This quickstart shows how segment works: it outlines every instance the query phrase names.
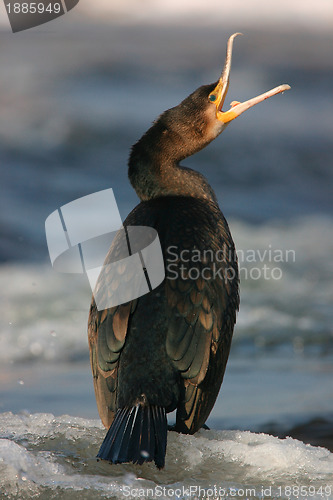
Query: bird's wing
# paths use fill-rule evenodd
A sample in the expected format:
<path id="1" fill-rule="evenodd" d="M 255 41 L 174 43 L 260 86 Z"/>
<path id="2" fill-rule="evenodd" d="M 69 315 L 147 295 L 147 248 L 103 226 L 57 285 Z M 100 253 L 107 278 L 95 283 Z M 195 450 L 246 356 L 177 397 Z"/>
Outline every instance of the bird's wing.
<path id="1" fill-rule="evenodd" d="M 124 224 L 149 225 L 158 229 L 166 263 L 166 278 L 165 283 L 167 324 L 166 351 L 175 369 L 179 371 L 182 389 L 182 398 L 178 406 L 176 429 L 185 432 L 196 432 L 204 423 L 214 404 L 222 381 L 229 352 L 236 311 L 238 307 L 238 282 L 237 263 L 233 260 L 234 250 L 232 240 L 226 223 L 223 219 L 207 216 L 207 220 L 202 220 L 199 229 L 193 222 L 197 214 L 195 207 L 200 203 L 192 200 L 179 200 L 176 209 L 170 209 L 169 204 L 163 202 L 159 218 L 153 216 L 155 203 L 140 204 L 130 215 Z M 88 331 L 90 354 L 98 410 L 104 425 L 108 428 L 113 421 L 117 397 L 117 374 L 120 355 L 126 339 L 131 315 L 135 312 L 139 299 L 104 310 L 98 311 L 93 298 L 90 311 Z M 207 257 L 208 261 L 193 259 L 189 262 L 181 262 L 185 269 L 184 276 L 175 276 L 167 269 L 173 270 L 173 261 L 168 260 L 168 248 L 180 244 L 180 250 L 197 249 L 202 253 L 204 249 L 211 249 L 214 256 L 221 248 L 226 251 L 225 258 L 218 262 Z M 124 276 L 130 280 L 129 272 L 121 264 L 111 271 L 106 265 L 97 283 L 98 294 L 103 297 L 117 292 L 117 288 L 124 282 Z M 113 262 L 117 253 L 117 239 L 111 246 L 106 262 Z M 210 267 L 215 274 L 213 279 L 208 279 L 202 269 Z M 224 280 L 230 270 L 234 272 L 232 279 Z M 197 268 L 200 277 L 193 280 Z M 194 275 L 186 276 L 190 271 Z"/>
<path id="2" fill-rule="evenodd" d="M 166 348 L 173 365 L 180 373 L 183 389 L 183 397 L 178 407 L 177 414 L 176 430 L 187 433 L 194 433 L 204 424 L 216 400 L 226 367 L 239 300 L 238 291 L 238 272 L 233 243 L 226 222 L 222 218 L 217 224 L 213 223 L 209 231 L 202 231 L 203 227 L 208 229 L 211 221 L 207 220 L 199 231 L 192 222 L 182 233 L 182 249 L 191 249 L 191 251 L 179 255 L 177 274 L 176 270 L 177 266 L 167 266 L 166 292 L 169 320 Z M 212 235 L 211 229 L 216 230 Z M 211 251 L 204 253 L 207 248 Z"/>
<path id="3" fill-rule="evenodd" d="M 137 300 L 124 302 L 124 290 L 130 291 L 129 283 L 138 278 L 132 275 L 134 271 L 126 259 L 121 259 L 124 249 L 124 234 L 119 232 L 111 246 L 96 285 L 91 305 L 88 323 L 88 336 L 90 352 L 90 358 L 93 375 L 95 392 L 98 409 L 101 419 L 105 427 L 109 428 L 113 420 L 116 409 L 117 389 L 117 377 L 119 358 L 125 342 L 130 314 L 135 310 Z M 123 299 L 119 305 L 98 310 L 96 303 L 107 306 L 111 299 L 118 299 L 120 292 Z"/>
<path id="4" fill-rule="evenodd" d="M 137 306 L 138 299 L 131 300 L 126 298 L 126 294 L 133 289 L 140 289 L 140 282 L 144 277 L 136 273 L 136 269 L 132 265 L 130 259 L 126 259 L 129 251 L 128 244 L 128 234 L 122 230 L 118 232 L 111 246 L 96 285 L 92 300 L 88 322 L 88 338 L 96 401 L 100 417 L 105 427 L 109 428 L 114 418 L 116 409 L 118 386 L 118 367 L 120 355 L 124 346 L 129 326 L 130 318 Z M 131 225 L 154 226 L 155 220 L 150 210 L 146 211 L 144 203 L 135 208 L 124 222 L 124 226 Z M 116 298 L 119 305 L 108 307 L 109 301 Z M 105 308 L 101 310 L 100 304 L 104 304 Z M 100 307 L 97 308 L 96 301 Z"/>
<path id="5" fill-rule="evenodd" d="M 96 399 L 98 410 L 102 421 L 105 427 L 109 428 L 113 420 L 116 409 L 117 387 L 117 376 L 119 357 L 124 344 L 128 326 L 128 322 L 131 310 L 135 305 L 135 301 L 102 311 L 98 311 L 94 299 L 91 305 L 88 327 L 88 335 L 90 351 L 90 358 L 93 376 Z"/>

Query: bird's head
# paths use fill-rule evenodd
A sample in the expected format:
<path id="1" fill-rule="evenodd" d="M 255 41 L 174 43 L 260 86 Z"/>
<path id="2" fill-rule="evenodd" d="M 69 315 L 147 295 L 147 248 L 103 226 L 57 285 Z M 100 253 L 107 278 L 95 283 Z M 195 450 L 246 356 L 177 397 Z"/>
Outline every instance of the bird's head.
<path id="1" fill-rule="evenodd" d="M 213 196 L 212 191 L 202 176 L 188 169 L 184 169 L 176 174 L 170 174 L 170 165 L 179 166 L 179 162 L 204 148 L 222 132 L 231 121 L 248 109 L 260 102 L 274 95 L 289 89 L 289 85 L 282 85 L 244 102 L 232 102 L 230 110 L 222 111 L 228 90 L 231 65 L 233 40 L 240 33 L 235 33 L 228 40 L 226 57 L 224 67 L 219 80 L 213 84 L 201 86 L 178 105 L 166 111 L 155 121 L 153 125 L 132 148 L 129 160 L 129 177 L 133 186 L 141 199 L 148 199 L 164 194 L 185 194 L 187 189 L 194 196 L 194 183 L 197 187 L 196 192 L 200 194 L 209 192 L 208 196 Z"/>
<path id="2" fill-rule="evenodd" d="M 243 102 L 233 101 L 229 110 L 223 112 L 223 107 L 229 87 L 229 80 L 232 57 L 233 42 L 235 37 L 241 33 L 235 33 L 228 40 L 225 63 L 219 80 L 213 84 L 201 86 L 188 97 L 178 106 L 166 112 L 165 116 L 174 129 L 176 128 L 184 140 L 192 136 L 193 145 L 197 146 L 191 154 L 197 150 L 201 149 L 218 136 L 226 127 L 229 123 L 250 108 L 270 97 L 290 89 L 290 85 L 284 84 L 274 88 L 258 96 Z M 191 129 L 192 134 L 188 133 Z"/>

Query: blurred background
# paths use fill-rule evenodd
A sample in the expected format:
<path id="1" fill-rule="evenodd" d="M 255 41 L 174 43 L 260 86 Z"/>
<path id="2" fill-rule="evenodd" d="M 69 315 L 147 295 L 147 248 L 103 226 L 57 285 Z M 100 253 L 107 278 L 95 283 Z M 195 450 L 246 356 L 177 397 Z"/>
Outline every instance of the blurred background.
<path id="1" fill-rule="evenodd" d="M 285 82 L 293 89 L 260 105 L 238 118 L 211 146 L 183 163 L 202 172 L 212 184 L 231 229 L 238 251 L 257 253 L 255 262 L 241 258 L 241 305 L 226 375 L 219 398 L 208 423 L 218 429 L 247 429 L 283 436 L 287 434 L 333 449 L 333 325 L 333 178 L 332 157 L 333 5 L 331 0 L 266 2 L 262 0 L 220 2 L 136 0 L 119 2 L 82 0 L 70 13 L 38 28 L 12 35 L 3 4 L 0 8 L 1 71 L 0 76 L 0 231 L 0 282 L 1 286 L 0 325 L 0 412 L 40 412 L 98 418 L 89 363 L 86 328 L 91 293 L 85 276 L 54 273 L 50 264 L 44 230 L 45 218 L 60 206 L 82 196 L 112 187 L 123 219 L 139 201 L 127 178 L 127 160 L 130 148 L 163 110 L 175 105 L 200 85 L 215 81 L 221 73 L 227 39 L 236 30 L 245 34 L 235 40 L 231 81 L 226 104 L 234 100 L 245 100 Z M 279 279 L 263 277 L 263 266 L 280 269 Z M 281 253 L 281 261 L 271 260 L 268 250 Z"/>

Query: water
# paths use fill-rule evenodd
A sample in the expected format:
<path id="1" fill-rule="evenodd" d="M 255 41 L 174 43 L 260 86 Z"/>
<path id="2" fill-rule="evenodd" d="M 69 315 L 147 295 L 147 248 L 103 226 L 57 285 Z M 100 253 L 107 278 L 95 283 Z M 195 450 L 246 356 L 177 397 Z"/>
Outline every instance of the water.
<path id="1" fill-rule="evenodd" d="M 9 494 L 23 498 L 36 493 L 41 498 L 71 498 L 89 496 L 124 498 L 123 487 L 153 489 L 156 498 L 159 494 L 157 487 L 164 486 L 170 489 L 194 487 L 210 488 L 215 485 L 222 488 L 255 488 L 255 498 L 260 498 L 262 488 L 272 488 L 272 497 L 279 494 L 277 488 L 291 486 L 332 487 L 333 454 L 327 450 L 332 448 L 332 356 L 332 274 L 328 276 L 326 263 L 332 251 L 332 223 L 325 219 L 315 218 L 287 224 L 263 225 L 251 228 L 245 223 L 235 222 L 231 224 L 239 248 L 247 249 L 256 246 L 262 257 L 269 241 L 273 248 L 289 249 L 293 241 L 296 261 L 280 263 L 283 276 L 280 280 L 242 279 L 242 302 L 227 370 L 221 392 L 208 423 L 211 429 L 225 429 L 204 431 L 193 437 L 169 434 L 166 470 L 160 473 L 151 464 L 143 467 L 123 466 L 110 468 L 107 464 L 96 463 L 95 456 L 105 433 L 98 418 L 87 351 L 86 328 L 90 289 L 84 277 L 57 274 L 47 266 L 16 264 L 3 266 L 0 275 L 0 289 L 6 288 L 6 300 L 1 307 L 0 379 L 1 383 L 0 427 L 0 454 L 1 488 Z M 316 242 L 320 236 L 325 244 L 321 250 L 319 263 Z M 241 265 L 242 272 L 254 270 L 253 264 L 245 261 Z M 282 440 L 272 436 L 295 436 Z M 310 229 L 313 239 L 307 238 Z"/>
<path id="2" fill-rule="evenodd" d="M 264 489 L 270 493 L 269 498 L 282 491 L 282 498 L 288 485 L 302 485 L 305 490 L 313 492 L 312 498 L 328 498 L 333 492 L 332 470 L 333 456 L 325 449 L 308 446 L 290 438 L 282 440 L 263 434 L 235 431 L 201 431 L 194 436 L 184 436 L 169 432 L 166 465 L 164 471 L 158 471 L 151 463 L 142 466 L 124 465 L 111 467 L 108 463 L 98 462 L 92 458 L 104 433 L 98 421 L 67 416 L 55 417 L 51 414 L 15 415 L 7 412 L 0 417 L 1 429 L 5 428 L 4 437 L 0 442 L 0 467 L 3 489 L 9 496 L 19 494 L 19 498 L 48 498 L 57 499 L 80 498 L 132 498 L 138 496 L 149 498 L 188 498 L 200 488 L 208 491 L 215 487 L 240 497 L 245 483 L 253 498 L 260 498 Z"/>
<path id="3" fill-rule="evenodd" d="M 44 232 L 44 219 L 61 205 L 92 192 L 112 186 L 123 218 L 138 201 L 125 176 L 128 150 L 161 111 L 176 104 L 200 84 L 212 81 L 220 72 L 227 35 L 241 29 L 191 26 L 132 26 L 63 21 L 46 34 L 41 30 L 8 38 L 8 33 L 1 33 L 3 70 L 1 74 L 0 123 L 1 197 L 0 288 L 2 292 L 0 314 L 0 496 L 6 498 L 123 498 L 130 487 L 133 497 L 138 487 L 157 498 L 161 487 L 167 487 L 164 498 L 180 487 L 180 497 L 190 497 L 187 487 L 222 487 L 236 492 L 237 498 L 297 497 L 297 489 L 290 493 L 286 486 L 304 486 L 308 498 L 332 498 L 333 407 L 332 402 L 333 342 L 332 319 L 333 283 L 332 153 L 331 88 L 331 33 L 310 32 L 247 30 L 247 36 L 236 40 L 229 101 L 247 99 L 281 83 L 289 83 L 293 89 L 262 104 L 238 119 L 209 147 L 185 163 L 202 171 L 213 185 L 230 226 L 239 254 L 241 273 L 241 306 L 223 387 L 208 423 L 211 429 L 191 437 L 169 433 L 165 471 L 158 472 L 153 465 L 112 467 L 94 459 L 105 433 L 98 419 L 89 364 L 86 328 L 91 291 L 84 276 L 60 275 L 50 268 Z"/>

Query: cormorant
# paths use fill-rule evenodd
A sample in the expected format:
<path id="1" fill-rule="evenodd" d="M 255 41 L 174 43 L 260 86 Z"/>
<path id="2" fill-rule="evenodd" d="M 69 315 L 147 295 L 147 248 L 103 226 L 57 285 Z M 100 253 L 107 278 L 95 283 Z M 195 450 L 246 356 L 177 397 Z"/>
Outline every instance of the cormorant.
<path id="1" fill-rule="evenodd" d="M 229 111 L 222 111 L 228 88 L 233 44 L 236 33 L 229 38 L 225 63 L 220 79 L 213 84 L 201 86 L 178 105 L 164 112 L 132 148 L 129 160 L 129 179 L 141 201 L 125 220 L 124 226 L 149 226 L 157 229 L 164 257 L 166 276 L 160 286 L 137 299 L 99 312 L 93 297 L 90 312 L 88 330 L 91 363 L 96 397 L 100 417 L 108 431 L 97 457 L 114 463 L 154 461 L 158 468 L 164 467 L 167 439 L 167 413 L 177 409 L 174 431 L 193 434 L 203 426 L 211 411 L 223 380 L 239 303 L 237 258 L 228 225 L 220 209 L 214 191 L 202 174 L 180 165 L 181 161 L 205 147 L 223 131 L 231 121 L 244 111 L 267 98 L 290 88 L 288 85 L 282 85 L 243 103 L 233 102 Z M 123 269 L 112 279 L 104 267 L 95 289 L 108 295 L 116 289 L 122 278 Z M 116 236 L 104 263 L 116 262 L 118 241 Z"/>

